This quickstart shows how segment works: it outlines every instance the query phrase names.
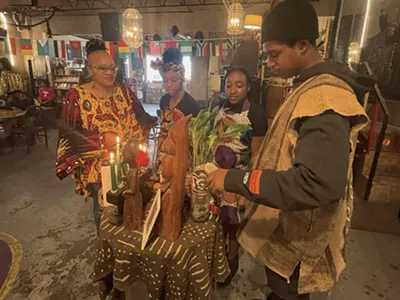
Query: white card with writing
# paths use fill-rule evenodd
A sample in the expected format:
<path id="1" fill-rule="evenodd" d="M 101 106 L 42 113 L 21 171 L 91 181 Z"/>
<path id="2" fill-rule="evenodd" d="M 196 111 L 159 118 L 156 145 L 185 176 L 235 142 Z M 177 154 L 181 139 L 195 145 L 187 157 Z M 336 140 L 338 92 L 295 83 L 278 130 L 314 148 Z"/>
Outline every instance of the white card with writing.
<path id="1" fill-rule="evenodd" d="M 161 190 L 159 189 L 156 194 L 151 204 L 151 206 L 145 221 L 143 230 L 142 241 L 141 250 L 144 250 L 153 229 L 156 221 L 161 209 Z"/>

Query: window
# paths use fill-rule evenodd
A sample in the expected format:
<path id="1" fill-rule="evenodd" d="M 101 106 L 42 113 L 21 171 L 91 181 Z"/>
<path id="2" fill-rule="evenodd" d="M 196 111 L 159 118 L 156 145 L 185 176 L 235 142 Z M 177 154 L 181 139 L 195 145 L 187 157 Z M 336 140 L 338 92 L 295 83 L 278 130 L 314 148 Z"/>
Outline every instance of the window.
<path id="1" fill-rule="evenodd" d="M 183 64 L 185 68 L 185 79 L 189 81 L 191 80 L 191 70 L 192 72 L 191 65 L 191 57 L 187 56 L 183 57 Z"/>
<path id="2" fill-rule="evenodd" d="M 151 68 L 151 61 L 155 61 L 158 57 L 154 56 L 147 55 L 146 58 L 146 78 L 147 82 L 162 82 L 162 78 L 158 70 Z M 191 79 L 191 58 L 187 56 L 186 56 L 184 57 L 183 58 L 183 64 L 185 68 L 185 79 L 190 81 Z M 162 58 L 160 57 L 159 57 L 160 60 Z"/>

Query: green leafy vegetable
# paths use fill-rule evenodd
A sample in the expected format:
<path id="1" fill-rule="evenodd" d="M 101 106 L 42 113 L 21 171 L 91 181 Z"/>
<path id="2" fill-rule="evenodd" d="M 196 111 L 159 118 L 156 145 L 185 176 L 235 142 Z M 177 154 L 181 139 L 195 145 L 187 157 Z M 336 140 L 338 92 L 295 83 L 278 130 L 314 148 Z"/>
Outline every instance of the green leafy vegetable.
<path id="1" fill-rule="evenodd" d="M 245 131 L 249 130 L 251 127 L 247 125 L 239 124 L 232 125 L 230 126 L 223 121 L 223 127 L 224 131 L 221 135 L 219 128 L 213 128 L 213 123 L 219 111 L 219 107 L 218 106 L 212 109 L 210 108 L 201 110 L 196 118 L 192 118 L 189 122 L 189 134 L 191 146 L 193 151 L 192 156 L 193 162 L 193 166 L 196 166 L 212 162 L 213 158 L 212 150 L 214 145 L 219 142 L 223 141 L 224 138 L 229 137 L 238 137 Z"/>

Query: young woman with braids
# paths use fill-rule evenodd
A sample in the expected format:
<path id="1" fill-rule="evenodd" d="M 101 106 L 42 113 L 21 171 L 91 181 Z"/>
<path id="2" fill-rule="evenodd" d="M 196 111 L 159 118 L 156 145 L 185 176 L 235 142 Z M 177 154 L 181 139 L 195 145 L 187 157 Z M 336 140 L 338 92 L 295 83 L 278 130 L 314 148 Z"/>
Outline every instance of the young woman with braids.
<path id="1" fill-rule="evenodd" d="M 213 150 L 214 158 L 214 162 L 219 168 L 230 169 L 244 169 L 248 167 L 255 158 L 259 151 L 263 139 L 266 134 L 268 125 L 265 112 L 261 106 L 254 103 L 250 103 L 248 99 L 248 95 L 251 89 L 251 79 L 246 69 L 240 67 L 236 67 L 229 70 L 225 77 L 225 89 L 227 100 L 222 100 L 219 104 L 220 109 L 214 122 L 214 127 L 219 128 L 223 131 L 226 125 L 244 124 L 248 125 L 252 128 L 245 132 L 239 137 L 226 137 L 223 141 L 216 143 Z M 236 236 L 240 223 L 239 209 L 242 205 L 241 201 L 237 201 L 238 195 L 231 193 L 225 192 L 220 195 L 217 203 L 220 208 L 220 220 L 223 227 L 227 245 L 227 256 L 231 271 L 230 276 L 220 286 L 227 286 L 238 270 L 239 262 L 238 254 L 240 246 Z"/>
<path id="2" fill-rule="evenodd" d="M 123 142 L 133 138 L 143 139 L 143 129 L 154 122 L 153 118 L 146 113 L 142 105 L 133 92 L 124 84 L 115 84 L 117 68 L 112 58 L 108 53 L 104 41 L 97 39 L 93 39 L 88 42 L 86 47 L 87 55 L 87 65 L 92 81 L 70 90 L 66 95 L 61 118 L 61 125 L 56 165 L 56 174 L 61 180 L 70 175 L 78 182 L 75 192 L 87 198 L 92 196 L 94 203 L 94 220 L 98 231 L 100 223 L 101 209 L 103 205 L 101 186 L 101 167 L 104 161 L 109 158 L 109 153 L 114 151 L 117 135 Z"/>
<path id="3" fill-rule="evenodd" d="M 160 74 L 163 79 L 163 86 L 167 93 L 160 99 L 160 120 L 163 128 L 158 143 L 158 149 L 161 149 L 161 145 L 166 135 L 169 128 L 168 123 L 175 122 L 188 115 L 196 117 L 200 110 L 199 106 L 195 99 L 188 93 L 184 90 L 185 73 L 185 69 L 183 65 L 183 59 L 180 50 L 176 48 L 168 48 L 163 54 L 162 60 L 153 61 L 151 64 L 152 68 L 159 70 Z M 161 157 L 158 151 L 156 164 L 157 174 L 159 171 L 160 161 Z M 191 179 L 188 176 L 188 183 Z"/>

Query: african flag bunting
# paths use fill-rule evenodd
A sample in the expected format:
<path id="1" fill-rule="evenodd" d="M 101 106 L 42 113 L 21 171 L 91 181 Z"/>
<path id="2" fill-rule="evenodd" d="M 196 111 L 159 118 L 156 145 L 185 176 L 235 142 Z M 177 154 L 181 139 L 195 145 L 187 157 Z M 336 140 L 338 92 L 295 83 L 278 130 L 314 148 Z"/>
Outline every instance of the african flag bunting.
<path id="1" fill-rule="evenodd" d="M 143 58 L 143 51 L 142 47 L 138 47 L 140 48 L 134 48 L 132 52 L 133 52 L 133 58 Z"/>
<path id="2" fill-rule="evenodd" d="M 73 58 L 82 58 L 82 54 L 81 41 L 70 41 L 71 51 L 72 49 L 71 53 Z"/>
<path id="3" fill-rule="evenodd" d="M 142 44 L 142 55 L 144 56 L 148 54 L 149 54 L 149 44 L 145 42 Z"/>
<path id="4" fill-rule="evenodd" d="M 114 42 L 112 41 L 105 41 L 105 46 L 106 44 L 107 51 L 113 59 L 115 57 L 114 44 Z"/>
<path id="5" fill-rule="evenodd" d="M 180 46 L 181 52 L 183 56 L 192 56 L 193 54 L 192 41 L 180 41 Z"/>
<path id="6" fill-rule="evenodd" d="M 226 49 L 226 43 L 222 40 L 216 40 L 212 42 L 213 44 L 213 56 L 226 56 L 226 51 L 224 53 L 224 48 Z"/>
<path id="7" fill-rule="evenodd" d="M 57 58 L 61 58 L 65 59 L 67 58 L 66 47 L 65 41 L 61 40 L 57 41 L 54 41 L 54 47 L 55 55 Z"/>
<path id="8" fill-rule="evenodd" d="M 210 56 L 218 56 L 217 53 L 217 49 L 220 41 L 218 40 L 214 40 L 210 42 Z"/>
<path id="9" fill-rule="evenodd" d="M 118 56 L 123 59 L 127 59 L 131 55 L 135 58 L 142 58 L 149 53 L 152 56 L 161 56 L 166 49 L 173 47 L 180 48 L 183 56 L 231 56 L 236 47 L 237 39 L 223 39 L 219 38 L 205 41 L 194 41 L 190 40 L 178 41 L 173 40 L 167 41 L 145 41 L 141 47 L 134 49 L 130 49 L 129 45 L 124 41 L 112 42 L 114 41 L 105 41 L 107 51 L 113 59 Z M 21 39 L 10 37 L 4 39 L 5 45 L 5 54 L 17 55 L 19 47 L 22 55 L 53 56 L 64 59 L 72 60 L 76 58 L 81 58 L 85 56 L 85 42 L 77 40 L 73 41 L 58 40 L 54 40 L 54 54 L 52 45 L 49 45 L 50 41 L 45 39 Z M 20 45 L 16 45 L 16 39 L 20 40 Z M 118 47 L 118 53 L 116 47 Z"/>
<path id="10" fill-rule="evenodd" d="M 226 42 L 226 49 L 227 51 L 226 56 L 232 56 L 233 49 L 234 45 L 234 43 L 233 39 L 227 39 Z"/>
<path id="11" fill-rule="evenodd" d="M 73 52 L 71 44 L 67 43 L 69 44 L 66 44 L 67 60 L 73 60 L 74 56 L 73 58 Z"/>
<path id="12" fill-rule="evenodd" d="M 206 41 L 198 41 L 195 43 L 196 51 L 196 56 L 209 56 L 209 43 Z"/>
<path id="13" fill-rule="evenodd" d="M 221 42 L 220 47 L 220 49 L 222 52 L 221 56 L 228 56 L 228 46 L 226 42 Z"/>
<path id="14" fill-rule="evenodd" d="M 123 59 L 127 59 L 129 56 L 130 50 L 128 44 L 124 41 L 119 41 L 118 44 L 119 58 Z"/>
<path id="15" fill-rule="evenodd" d="M 166 49 L 171 48 L 176 48 L 177 46 L 177 42 L 175 41 L 166 41 L 165 44 Z"/>
<path id="16" fill-rule="evenodd" d="M 20 43 L 21 53 L 24 55 L 33 55 L 32 40 L 30 39 L 20 39 Z"/>
<path id="17" fill-rule="evenodd" d="M 5 40 L 5 53 L 9 55 L 9 54 L 16 55 L 17 53 L 16 43 L 16 39 L 14 38 L 9 38 Z"/>
<path id="18" fill-rule="evenodd" d="M 50 54 L 49 44 L 48 40 L 37 40 L 37 50 L 38 56 L 49 56 Z"/>
<path id="19" fill-rule="evenodd" d="M 150 41 L 149 44 L 149 51 L 151 56 L 161 56 L 161 50 L 160 43 L 155 41 Z"/>
<path id="20" fill-rule="evenodd" d="M 166 43 L 164 42 L 159 42 L 161 51 L 161 54 L 163 54 L 167 48 L 166 47 Z"/>

